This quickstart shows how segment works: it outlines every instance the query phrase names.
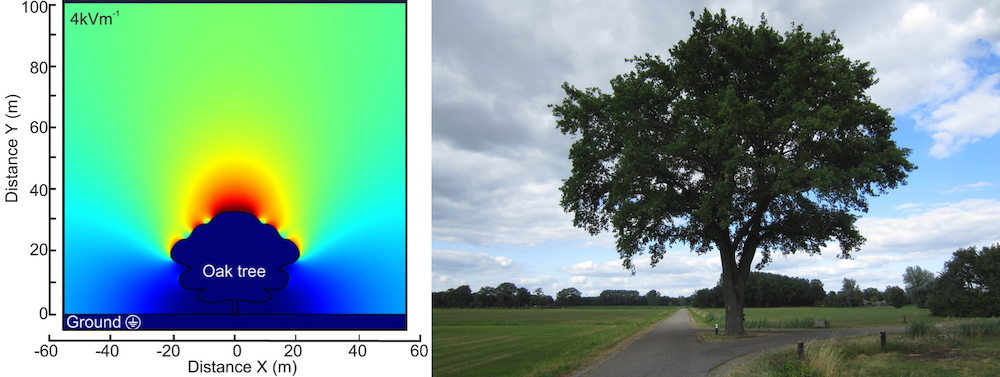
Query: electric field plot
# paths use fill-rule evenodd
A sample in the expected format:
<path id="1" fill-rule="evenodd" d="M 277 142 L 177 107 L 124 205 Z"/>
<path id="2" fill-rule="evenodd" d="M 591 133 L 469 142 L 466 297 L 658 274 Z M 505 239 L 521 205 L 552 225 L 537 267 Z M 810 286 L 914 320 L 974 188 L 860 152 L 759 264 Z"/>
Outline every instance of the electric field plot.
<path id="1" fill-rule="evenodd" d="M 406 44 L 405 3 L 114 3 L 66 2 L 64 11 L 65 175 L 64 329 L 391 329 L 406 330 Z"/>

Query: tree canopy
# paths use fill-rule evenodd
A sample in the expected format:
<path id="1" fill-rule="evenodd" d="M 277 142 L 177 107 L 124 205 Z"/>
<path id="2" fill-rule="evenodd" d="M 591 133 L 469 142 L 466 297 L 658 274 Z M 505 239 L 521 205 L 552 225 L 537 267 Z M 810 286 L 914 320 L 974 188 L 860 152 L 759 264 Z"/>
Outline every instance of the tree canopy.
<path id="1" fill-rule="evenodd" d="M 552 108 L 561 132 L 577 136 L 569 152 L 573 171 L 561 188 L 563 209 L 574 214 L 573 224 L 595 234 L 612 230 L 624 267 L 634 271 L 633 258 L 647 252 L 654 266 L 666 255 L 667 247 L 678 242 L 701 254 L 717 249 L 722 260 L 727 312 L 727 334 L 743 334 L 742 315 L 745 284 L 755 254 L 761 252 L 760 269 L 772 260 L 772 253 L 817 253 L 832 238 L 840 243 L 840 257 L 849 257 L 865 241 L 854 225 L 859 213 L 868 211 L 867 197 L 876 196 L 905 183 L 907 172 L 917 168 L 906 159 L 911 150 L 898 147 L 890 137 L 895 128 L 887 110 L 873 103 L 864 91 L 876 83 L 875 71 L 867 62 L 852 61 L 841 54 L 843 47 L 834 33 L 810 34 L 800 24 L 782 35 L 768 25 L 764 16 L 756 28 L 724 13 L 712 14 L 706 9 L 695 22 L 690 38 L 676 43 L 667 60 L 648 54 L 625 60 L 635 65 L 635 70 L 611 79 L 612 94 L 603 93 L 598 88 L 578 89 L 564 82 L 565 100 Z"/>
<path id="2" fill-rule="evenodd" d="M 839 296 L 844 298 L 846 306 L 851 307 L 861 306 L 860 305 L 863 299 L 863 291 L 859 288 L 855 279 L 847 278 L 843 278 L 843 285 L 841 291 L 839 292 Z"/>
<path id="3" fill-rule="evenodd" d="M 642 297 L 637 290 L 603 290 L 599 296 L 601 305 L 609 306 L 630 305 L 638 305 L 640 302 L 640 297 Z"/>
<path id="4" fill-rule="evenodd" d="M 933 285 L 926 302 L 933 315 L 940 316 L 975 317 L 993 317 L 1000 316 L 1000 244 L 995 244 L 978 250 L 974 247 L 962 248 L 954 252 L 952 259 L 945 263 L 945 267 Z"/>
<path id="5" fill-rule="evenodd" d="M 893 307 L 897 308 L 901 308 L 905 305 L 907 301 L 907 297 L 904 290 L 897 286 L 887 286 L 885 292 L 886 299 L 891 303 Z"/>
<path id="6" fill-rule="evenodd" d="M 934 273 L 928 270 L 925 270 L 918 266 L 913 267 L 907 267 L 903 275 L 906 293 L 910 298 L 911 302 L 922 308 L 933 286 L 935 279 Z"/>
<path id="7" fill-rule="evenodd" d="M 578 305 L 582 298 L 582 293 L 577 289 L 573 287 L 569 287 L 571 288 L 566 288 L 557 293 L 555 301 L 555 305 L 562 306 Z"/>

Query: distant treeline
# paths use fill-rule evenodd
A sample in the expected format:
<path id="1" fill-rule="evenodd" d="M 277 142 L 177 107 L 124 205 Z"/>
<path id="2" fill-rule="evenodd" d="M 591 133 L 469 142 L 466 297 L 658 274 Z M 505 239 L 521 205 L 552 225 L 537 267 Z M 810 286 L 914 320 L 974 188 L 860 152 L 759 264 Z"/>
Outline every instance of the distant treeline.
<path id="1" fill-rule="evenodd" d="M 432 307 L 437 308 L 499 308 L 591 306 L 667 306 L 671 305 L 684 306 L 688 305 L 689 300 L 683 296 L 675 298 L 663 296 L 655 290 L 651 290 L 644 295 L 640 295 L 638 290 L 605 290 L 597 297 L 584 297 L 577 288 L 566 288 L 557 293 L 555 298 L 544 294 L 542 288 L 537 288 L 531 293 L 526 288 L 518 287 L 514 283 L 506 282 L 496 287 L 484 286 L 474 293 L 467 284 L 445 291 L 432 293 Z"/>
<path id="2" fill-rule="evenodd" d="M 938 276 L 919 267 L 908 267 L 903 275 L 905 290 L 897 286 L 889 286 L 882 290 L 870 287 L 862 290 L 854 279 L 844 278 L 841 290 L 825 292 L 822 281 L 752 271 L 747 282 L 745 307 L 820 306 L 832 307 L 893 306 L 898 308 L 908 303 L 930 308 L 933 316 L 986 317 L 1000 316 L 1000 243 L 978 249 L 974 247 L 959 249 Z M 567 288 L 558 292 L 555 298 L 544 294 L 541 287 L 532 292 L 508 282 L 495 287 L 486 286 L 473 293 L 468 285 L 432 293 L 434 308 L 507 308 L 567 306 L 670 305 L 718 308 L 725 306 L 720 281 L 715 287 L 701 289 L 690 297 L 667 297 L 652 289 L 642 296 L 638 290 L 605 290 L 595 297 L 584 297 L 577 288 Z"/>
<path id="3" fill-rule="evenodd" d="M 778 274 L 758 272 L 751 272 L 747 282 L 745 307 L 772 307 L 795 306 L 820 306 L 827 295 L 821 281 L 817 279 L 809 280 L 801 278 L 784 276 Z M 720 281 L 715 287 L 698 290 L 691 298 L 691 305 L 698 307 L 724 307 L 724 300 Z"/>
<path id="4" fill-rule="evenodd" d="M 830 307 L 890 306 L 901 307 L 910 301 L 905 291 L 897 286 L 889 286 L 883 291 L 870 287 L 862 290 L 854 279 L 844 278 L 841 290 L 825 292 L 823 284 L 819 279 L 808 280 L 801 278 L 785 276 L 771 273 L 751 272 L 747 283 L 745 307 L 823 306 Z M 691 306 L 716 308 L 725 306 L 720 282 L 715 287 L 698 290 L 691 298 Z"/>
<path id="5" fill-rule="evenodd" d="M 918 266 L 906 268 L 903 278 L 905 289 L 897 286 L 888 286 L 883 291 L 870 287 L 862 290 L 854 279 L 844 278 L 841 290 L 824 293 L 822 282 L 766 273 L 752 272 L 748 280 L 746 295 L 746 307 L 790 306 L 803 306 L 850 307 L 891 305 L 898 308 L 908 303 L 930 309 L 932 315 L 955 317 L 1000 317 L 1000 243 L 978 249 L 974 247 L 959 248 L 937 276 L 933 273 Z M 713 288 L 700 289 L 691 298 L 691 305 L 698 307 L 723 307 L 721 284 Z"/>
<path id="6" fill-rule="evenodd" d="M 586 297 L 576 288 L 566 288 L 558 292 L 555 297 L 544 294 L 541 287 L 532 291 L 508 282 L 495 287 L 485 286 L 474 293 L 468 285 L 432 293 L 433 308 L 501 308 L 591 306 L 692 306 L 706 308 L 725 307 L 720 281 L 715 287 L 701 289 L 689 297 L 674 297 L 664 296 L 654 289 L 642 294 L 636 290 L 604 290 L 596 297 Z M 823 306 L 828 307 L 892 306 L 901 307 L 909 302 L 922 303 L 924 298 L 915 284 L 908 284 L 906 291 L 896 286 L 890 286 L 881 291 L 870 287 L 862 290 L 854 279 L 844 278 L 841 290 L 826 292 L 822 282 L 816 278 L 811 280 L 763 272 L 751 272 L 747 282 L 745 307 Z M 904 275 L 904 280 L 910 281 L 910 276 Z"/>

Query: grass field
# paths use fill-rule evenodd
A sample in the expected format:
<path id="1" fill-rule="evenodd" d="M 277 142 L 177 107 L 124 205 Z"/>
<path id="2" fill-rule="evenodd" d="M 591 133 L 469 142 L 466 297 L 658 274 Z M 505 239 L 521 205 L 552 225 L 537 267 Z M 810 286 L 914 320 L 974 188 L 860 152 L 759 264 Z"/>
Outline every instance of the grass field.
<path id="1" fill-rule="evenodd" d="M 564 375 L 593 361 L 603 353 L 634 334 L 651 326 L 677 311 L 678 307 L 611 307 L 552 309 L 434 309 L 432 322 L 433 374 L 439 376 L 550 376 Z"/>
<path id="2" fill-rule="evenodd" d="M 802 307 L 780 308 L 745 308 L 746 323 L 767 320 L 766 325 L 758 328 L 792 328 L 800 326 L 781 326 L 773 324 L 800 322 L 807 318 L 826 320 L 828 328 L 850 328 L 884 326 L 902 326 L 915 321 L 927 321 L 935 323 L 945 322 L 947 318 L 930 316 L 929 309 L 919 309 L 913 306 L 906 306 L 898 309 L 890 307 L 848 308 Z M 721 328 L 725 328 L 725 308 L 697 310 L 713 319 L 703 317 L 695 318 L 696 326 L 704 328 L 713 328 L 716 322 Z M 698 311 L 691 311 L 696 317 Z M 902 322 L 905 315 L 907 323 Z"/>
<path id="3" fill-rule="evenodd" d="M 825 376 L 830 377 L 881 376 L 1000 376 L 1000 318 L 989 319 L 955 320 L 944 324 L 943 330 L 933 324 L 922 322 L 913 322 L 906 332 L 888 334 L 885 350 L 881 348 L 878 335 L 870 335 L 806 343 L 805 360 L 798 360 L 794 348 L 788 347 L 773 350 L 732 370 L 727 376 L 734 377 L 757 376 Z"/>

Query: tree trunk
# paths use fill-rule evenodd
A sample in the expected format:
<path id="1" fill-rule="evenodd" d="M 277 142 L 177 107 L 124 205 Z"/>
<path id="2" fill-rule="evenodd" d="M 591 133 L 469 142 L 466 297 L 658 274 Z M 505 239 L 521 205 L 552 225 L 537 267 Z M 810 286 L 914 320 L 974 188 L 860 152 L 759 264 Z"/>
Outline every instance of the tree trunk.
<path id="1" fill-rule="evenodd" d="M 745 279 L 740 279 L 738 270 L 734 261 L 731 269 L 727 269 L 724 263 L 723 272 L 723 283 L 722 287 L 726 310 L 725 335 L 741 335 L 745 334 L 743 320 L 745 297 L 745 290 L 746 284 Z"/>
<path id="2" fill-rule="evenodd" d="M 757 242 L 751 242 L 745 245 L 740 257 L 740 263 L 737 265 L 735 249 L 730 244 L 721 245 L 717 243 L 722 261 L 722 288 L 726 311 L 725 335 L 745 335 L 744 320 L 744 312 L 746 285 L 749 274 L 749 266 L 752 262 Z"/>

